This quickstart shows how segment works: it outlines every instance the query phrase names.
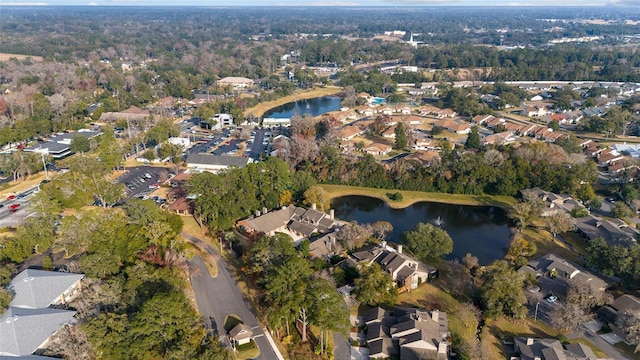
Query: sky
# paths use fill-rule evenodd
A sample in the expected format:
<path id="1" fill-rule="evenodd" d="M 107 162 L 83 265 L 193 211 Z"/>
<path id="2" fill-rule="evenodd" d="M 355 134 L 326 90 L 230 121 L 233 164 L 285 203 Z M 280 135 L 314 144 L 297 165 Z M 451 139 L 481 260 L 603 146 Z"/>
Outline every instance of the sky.
<path id="1" fill-rule="evenodd" d="M 607 6 L 612 5 L 635 6 L 640 5 L 640 0 L 508 0 L 233 0 L 152 0 L 0 0 L 0 5 L 11 6 L 21 5 L 28 6 L 42 5 L 59 6 L 432 6 L 436 5 L 443 6 Z"/>

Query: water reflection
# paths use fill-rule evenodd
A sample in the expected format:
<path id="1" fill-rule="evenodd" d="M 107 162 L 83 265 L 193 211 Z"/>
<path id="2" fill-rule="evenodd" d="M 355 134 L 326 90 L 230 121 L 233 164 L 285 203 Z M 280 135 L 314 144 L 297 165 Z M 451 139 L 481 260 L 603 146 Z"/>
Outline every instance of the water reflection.
<path id="1" fill-rule="evenodd" d="M 341 101 L 340 97 L 330 96 L 326 96 L 309 99 L 300 100 L 293 102 L 287 103 L 269 110 L 264 115 L 265 118 L 290 118 L 296 113 L 303 115 L 307 114 L 311 116 L 317 116 L 327 112 L 339 110 Z"/>
<path id="2" fill-rule="evenodd" d="M 427 222 L 434 223 L 438 218 L 441 222 L 440 226 L 448 232 L 454 241 L 454 251 L 448 258 L 461 258 L 468 252 L 478 257 L 480 264 L 485 265 L 503 257 L 510 241 L 509 219 L 503 209 L 492 207 L 466 206 L 424 202 L 417 203 L 404 209 L 392 209 L 384 201 L 374 198 L 359 196 L 346 196 L 334 200 L 332 204 L 337 218 L 349 221 L 356 221 L 360 223 L 372 223 L 378 221 L 388 221 L 395 227 L 388 240 L 398 242 L 401 232 L 411 230 L 418 222 Z"/>

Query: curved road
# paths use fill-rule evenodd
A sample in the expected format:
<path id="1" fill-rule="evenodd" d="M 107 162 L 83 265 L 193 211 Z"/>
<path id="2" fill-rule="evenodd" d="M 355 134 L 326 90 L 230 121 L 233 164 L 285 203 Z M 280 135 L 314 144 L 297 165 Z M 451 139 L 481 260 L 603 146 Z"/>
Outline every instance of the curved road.
<path id="1" fill-rule="evenodd" d="M 253 336 L 261 354 L 255 359 L 266 360 L 275 360 L 279 359 L 267 338 L 263 330 L 231 275 L 226 263 L 213 247 L 200 239 L 188 235 L 181 234 L 186 238 L 207 253 L 216 262 L 218 273 L 215 278 L 211 277 L 205 264 L 200 256 L 196 256 L 190 261 L 190 265 L 199 270 L 196 275 L 192 275 L 190 279 L 198 308 L 204 319 L 214 319 L 215 324 L 211 324 L 220 335 L 224 335 L 224 320 L 227 315 L 234 314 L 240 317 L 253 331 Z"/>

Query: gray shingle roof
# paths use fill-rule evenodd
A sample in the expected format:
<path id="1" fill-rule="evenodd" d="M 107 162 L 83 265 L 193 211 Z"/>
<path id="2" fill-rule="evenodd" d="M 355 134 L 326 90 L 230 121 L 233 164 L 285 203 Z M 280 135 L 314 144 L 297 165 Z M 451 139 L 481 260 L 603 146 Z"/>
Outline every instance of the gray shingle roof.
<path id="1" fill-rule="evenodd" d="M 8 286 L 15 294 L 14 300 L 11 302 L 11 306 L 17 307 L 34 308 L 43 308 L 47 307 L 56 299 L 73 285 L 84 277 L 84 274 L 79 274 L 58 272 L 30 269 L 26 269 L 15 277 Z"/>
<path id="2" fill-rule="evenodd" d="M 14 356 L 30 355 L 55 332 L 62 326 L 67 323 L 75 323 L 74 315 L 74 311 L 47 308 L 41 309 L 33 309 L 10 307 L 0 318 L 0 354 Z"/>
<path id="3" fill-rule="evenodd" d="M 190 154 L 188 157 L 186 162 L 191 165 L 206 165 L 219 166 L 234 167 L 243 168 L 252 160 L 249 158 L 232 156 L 228 156 L 207 154 Z"/>

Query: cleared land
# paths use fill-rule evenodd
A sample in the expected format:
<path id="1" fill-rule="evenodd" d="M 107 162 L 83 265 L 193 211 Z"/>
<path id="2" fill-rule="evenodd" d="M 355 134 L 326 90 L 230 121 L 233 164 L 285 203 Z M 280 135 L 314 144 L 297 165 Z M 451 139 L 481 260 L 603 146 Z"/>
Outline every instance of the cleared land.
<path id="1" fill-rule="evenodd" d="M 29 58 L 30 58 L 34 61 L 42 62 L 43 61 L 43 57 L 39 56 L 25 55 L 18 54 L 4 53 L 0 53 L 0 61 L 7 61 L 13 58 L 15 58 L 19 60 L 23 60 Z"/>
<path id="2" fill-rule="evenodd" d="M 510 196 L 453 194 L 398 190 L 390 189 L 382 189 L 337 185 L 320 185 L 322 189 L 326 191 L 330 199 L 345 196 L 354 195 L 374 197 L 384 201 L 392 208 L 398 209 L 405 208 L 417 202 L 433 202 L 464 205 L 487 206 L 496 206 L 506 209 L 510 209 L 512 205 L 516 203 L 516 199 Z M 398 193 L 402 194 L 402 200 L 398 201 L 391 201 L 388 196 L 391 193 Z"/>
<path id="3" fill-rule="evenodd" d="M 316 88 L 312 90 L 299 92 L 271 101 L 261 103 L 244 111 L 245 116 L 252 114 L 257 117 L 262 117 L 264 113 L 273 108 L 294 101 L 337 94 L 342 91 L 342 88 L 334 86 L 329 86 L 322 88 Z"/>

